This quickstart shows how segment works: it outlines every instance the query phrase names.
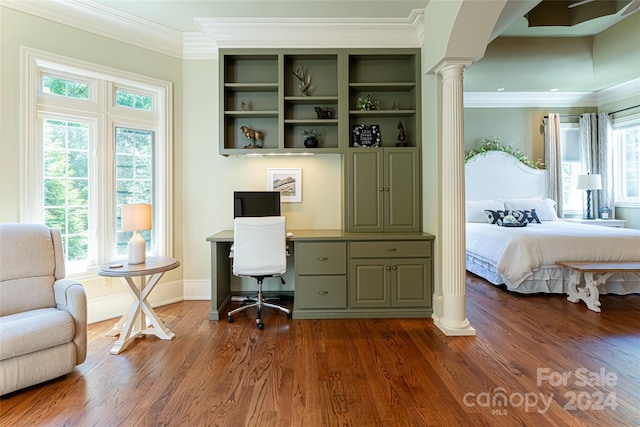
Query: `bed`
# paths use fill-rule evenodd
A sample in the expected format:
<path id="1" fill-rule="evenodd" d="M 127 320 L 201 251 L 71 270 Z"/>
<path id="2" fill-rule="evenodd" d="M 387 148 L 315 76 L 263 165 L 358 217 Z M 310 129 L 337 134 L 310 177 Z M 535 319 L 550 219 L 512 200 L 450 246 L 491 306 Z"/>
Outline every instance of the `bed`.
<path id="1" fill-rule="evenodd" d="M 547 171 L 529 168 L 514 157 L 504 152 L 495 151 L 476 156 L 468 161 L 465 168 L 466 202 L 466 267 L 468 271 L 481 277 L 495 285 L 504 285 L 508 290 L 521 293 L 567 293 L 571 270 L 555 265 L 555 261 L 640 261 L 640 230 L 586 225 L 560 220 L 555 213 L 555 202 L 546 197 Z M 613 274 L 600 288 L 600 294 L 619 294 L 640 293 L 640 274 L 633 272 Z M 518 220 L 527 226 L 501 226 L 506 212 L 517 213 Z"/>

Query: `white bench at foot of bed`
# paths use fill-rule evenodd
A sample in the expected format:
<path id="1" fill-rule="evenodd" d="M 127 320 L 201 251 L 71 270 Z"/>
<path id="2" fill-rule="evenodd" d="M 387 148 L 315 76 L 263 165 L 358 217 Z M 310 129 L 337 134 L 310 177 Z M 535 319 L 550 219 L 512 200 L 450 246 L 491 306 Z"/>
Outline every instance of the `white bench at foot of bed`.
<path id="1" fill-rule="evenodd" d="M 604 284 L 613 274 L 621 272 L 640 272 L 640 261 L 622 262 L 600 262 L 578 261 L 556 261 L 557 265 L 572 269 L 570 280 L 568 286 L 568 301 L 576 303 L 582 299 L 590 310 L 601 313 L 598 286 Z M 580 288 L 577 287 L 581 282 L 581 277 L 584 272 L 585 286 Z M 596 278 L 597 274 L 601 275 Z"/>

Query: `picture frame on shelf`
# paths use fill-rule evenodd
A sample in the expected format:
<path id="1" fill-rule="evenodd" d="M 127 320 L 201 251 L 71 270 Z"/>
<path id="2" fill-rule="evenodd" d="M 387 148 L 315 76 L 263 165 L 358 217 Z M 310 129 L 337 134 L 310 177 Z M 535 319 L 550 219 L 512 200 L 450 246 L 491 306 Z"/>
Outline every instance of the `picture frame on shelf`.
<path id="1" fill-rule="evenodd" d="M 267 191 L 279 191 L 281 195 L 281 202 L 288 203 L 302 202 L 302 189 L 301 168 L 267 168 Z"/>
<path id="2" fill-rule="evenodd" d="M 359 125 L 354 125 L 352 129 L 352 147 L 379 147 L 381 143 L 380 125 L 369 125 L 361 124 Z"/>

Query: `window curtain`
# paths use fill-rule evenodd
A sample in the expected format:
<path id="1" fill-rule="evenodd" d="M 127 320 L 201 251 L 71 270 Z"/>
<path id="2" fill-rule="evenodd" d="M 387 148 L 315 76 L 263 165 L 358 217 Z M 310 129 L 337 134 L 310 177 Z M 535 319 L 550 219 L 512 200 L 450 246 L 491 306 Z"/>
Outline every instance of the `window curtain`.
<path id="1" fill-rule="evenodd" d="M 556 201 L 556 210 L 559 218 L 563 218 L 563 207 L 562 168 L 562 163 L 560 137 L 560 119 L 559 114 L 553 113 L 549 113 L 544 120 L 545 159 L 545 164 L 548 172 L 547 181 L 547 196 Z"/>
<path id="2" fill-rule="evenodd" d="M 602 190 L 592 191 L 592 206 L 594 217 L 598 219 L 601 208 L 610 208 L 612 219 L 614 216 L 614 195 L 613 156 L 612 152 L 613 142 L 613 129 L 611 117 L 606 113 L 586 113 L 579 116 L 580 137 L 580 148 L 582 173 L 601 174 Z M 586 209 L 586 195 L 585 197 L 583 209 Z"/>

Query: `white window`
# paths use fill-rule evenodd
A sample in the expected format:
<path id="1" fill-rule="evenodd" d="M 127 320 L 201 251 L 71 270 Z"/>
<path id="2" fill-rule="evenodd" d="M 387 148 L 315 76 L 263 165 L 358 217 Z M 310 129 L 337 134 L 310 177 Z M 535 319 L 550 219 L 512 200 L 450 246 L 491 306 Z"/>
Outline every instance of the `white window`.
<path id="1" fill-rule="evenodd" d="M 633 206 L 640 207 L 640 114 L 616 120 L 614 118 L 614 169 L 616 174 L 614 183 L 615 191 L 615 204 L 618 206 Z"/>
<path id="2" fill-rule="evenodd" d="M 21 190 L 21 222 L 41 222 L 61 230 L 68 272 L 75 273 L 89 271 L 109 260 L 126 256 L 127 242 L 132 232 L 120 232 L 120 206 L 130 203 L 151 203 L 153 208 L 153 229 L 142 233 L 147 241 L 149 255 L 170 256 L 172 246 L 171 219 L 172 193 L 171 87 L 170 83 L 22 47 L 22 94 L 23 116 Z"/>
<path id="3" fill-rule="evenodd" d="M 579 140 L 579 125 L 576 123 L 561 123 L 560 128 L 560 136 L 562 161 L 561 165 L 562 175 L 563 201 L 563 211 L 566 216 L 570 216 L 582 214 L 583 210 L 583 198 L 584 191 L 577 190 L 577 176 L 582 174 Z"/>

